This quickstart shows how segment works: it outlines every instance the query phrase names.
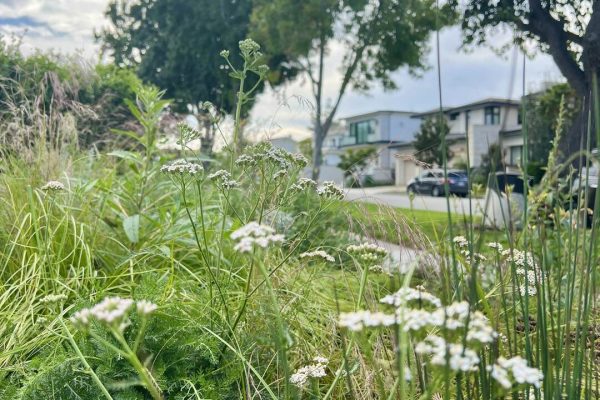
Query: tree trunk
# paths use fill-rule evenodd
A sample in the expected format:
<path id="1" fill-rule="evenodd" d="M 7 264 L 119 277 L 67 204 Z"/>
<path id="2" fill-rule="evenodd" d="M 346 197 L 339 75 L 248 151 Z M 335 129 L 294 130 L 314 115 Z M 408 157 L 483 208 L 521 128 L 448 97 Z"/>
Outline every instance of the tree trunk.
<path id="1" fill-rule="evenodd" d="M 320 175 L 320 169 L 322 162 L 322 147 L 324 139 L 323 129 L 322 125 L 318 122 L 316 122 L 315 127 L 313 134 L 313 157 L 312 176 L 311 176 L 314 181 L 318 180 Z"/>
<path id="2" fill-rule="evenodd" d="M 214 129 L 213 124 L 210 117 L 204 114 L 200 114 L 196 116 L 200 124 L 202 124 L 204 132 L 203 136 L 200 140 L 200 153 L 207 158 L 211 158 L 213 153 L 214 137 Z M 203 166 L 206 171 L 210 166 L 210 161 L 203 161 Z"/>

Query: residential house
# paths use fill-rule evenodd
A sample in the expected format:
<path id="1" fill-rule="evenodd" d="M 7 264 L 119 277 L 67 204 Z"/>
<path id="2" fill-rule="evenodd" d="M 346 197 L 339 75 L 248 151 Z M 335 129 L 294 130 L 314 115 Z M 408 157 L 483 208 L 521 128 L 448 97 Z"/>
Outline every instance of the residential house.
<path id="1" fill-rule="evenodd" d="M 505 155 L 505 163 L 510 166 L 517 166 L 520 161 L 523 144 L 523 139 L 521 133 L 520 102 L 516 100 L 493 98 L 489 98 L 456 107 L 444 108 L 442 112 L 448 123 L 450 130 L 446 138 L 450 144 L 450 149 L 453 155 L 449 161 L 449 165 L 469 163 L 473 167 L 481 165 L 482 157 L 488 153 L 489 146 L 494 143 L 499 143 Z M 414 159 L 419 157 L 415 153 L 415 149 L 410 142 L 390 144 L 389 148 L 395 159 L 395 185 L 404 186 L 411 179 L 419 173 L 420 168 Z M 426 112 L 413 114 L 413 118 L 420 120 L 434 116 L 440 112 L 438 109 Z"/>
<path id="2" fill-rule="evenodd" d="M 322 166 L 333 167 L 337 167 L 337 166 L 341 160 L 340 156 L 344 151 L 341 147 L 342 140 L 347 134 L 347 130 L 343 121 L 339 122 L 334 122 L 331 126 L 323 144 L 322 150 L 323 158 Z"/>
<path id="3" fill-rule="evenodd" d="M 377 151 L 375 156 L 368 164 L 364 171 L 364 175 L 370 177 L 373 181 L 381 183 L 394 182 L 394 167 L 395 163 L 390 146 L 395 144 L 412 142 L 420 126 L 420 120 L 411 117 L 414 113 L 405 111 L 376 111 L 368 113 L 345 118 L 346 133 L 339 142 L 339 149 L 344 151 L 370 147 L 375 147 Z"/>

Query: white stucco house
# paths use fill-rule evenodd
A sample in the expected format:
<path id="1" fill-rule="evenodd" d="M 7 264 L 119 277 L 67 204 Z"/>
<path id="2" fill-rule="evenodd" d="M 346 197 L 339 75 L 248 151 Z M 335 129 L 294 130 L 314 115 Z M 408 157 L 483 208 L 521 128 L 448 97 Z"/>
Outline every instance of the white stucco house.
<path id="1" fill-rule="evenodd" d="M 450 167 L 459 162 L 464 163 L 468 160 L 470 166 L 476 167 L 481 164 L 482 156 L 487 154 L 490 144 L 499 143 L 505 155 L 505 161 L 508 166 L 519 166 L 523 145 L 523 139 L 521 133 L 520 101 L 516 100 L 496 98 L 488 98 L 482 100 L 458 106 L 443 109 L 443 114 L 447 121 L 450 129 L 447 139 L 452 142 L 450 148 L 453 153 L 453 157 L 449 162 Z M 420 172 L 420 168 L 414 161 L 415 150 L 410 140 L 402 143 L 391 144 L 389 148 L 395 160 L 395 185 L 403 186 Z M 441 111 L 433 110 L 427 112 L 412 114 L 413 118 L 420 121 L 429 117 L 433 117 Z"/>

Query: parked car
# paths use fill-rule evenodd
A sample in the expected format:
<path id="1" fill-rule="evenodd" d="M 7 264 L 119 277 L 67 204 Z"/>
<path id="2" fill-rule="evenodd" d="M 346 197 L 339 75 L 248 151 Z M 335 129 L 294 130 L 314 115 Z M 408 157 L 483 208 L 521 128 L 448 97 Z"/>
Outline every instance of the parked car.
<path id="1" fill-rule="evenodd" d="M 425 171 L 410 181 L 407 186 L 407 191 L 410 193 L 429 194 L 436 197 L 444 194 L 445 186 L 444 171 L 439 169 Z M 467 172 L 460 170 L 448 170 L 448 187 L 450 194 L 453 194 L 461 196 L 466 196 L 469 191 L 469 184 Z"/>

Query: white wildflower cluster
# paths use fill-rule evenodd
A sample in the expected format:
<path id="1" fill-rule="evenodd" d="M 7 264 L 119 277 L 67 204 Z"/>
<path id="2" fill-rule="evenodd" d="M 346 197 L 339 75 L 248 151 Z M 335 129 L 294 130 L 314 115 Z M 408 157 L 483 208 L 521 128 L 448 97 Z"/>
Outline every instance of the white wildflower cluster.
<path id="1" fill-rule="evenodd" d="M 495 249 L 498 253 L 502 253 L 504 249 L 503 248 L 502 244 L 501 244 L 497 242 L 490 242 L 486 245 L 490 248 Z"/>
<path id="2" fill-rule="evenodd" d="M 203 167 L 196 163 L 189 162 L 184 159 L 179 159 L 161 167 L 160 171 L 167 174 L 176 175 L 197 175 L 203 171 Z"/>
<path id="3" fill-rule="evenodd" d="M 355 254 L 364 261 L 375 262 L 387 256 L 388 252 L 384 248 L 372 243 L 365 243 L 357 245 L 351 245 L 347 246 L 346 250 L 348 253 Z"/>
<path id="4" fill-rule="evenodd" d="M 385 327 L 396 324 L 396 316 L 392 314 L 388 314 L 381 312 L 373 312 L 366 310 L 361 310 L 356 312 L 340 313 L 338 324 L 340 327 L 348 329 L 355 332 L 360 331 L 364 328 Z"/>
<path id="5" fill-rule="evenodd" d="M 300 388 L 304 388 L 311 378 L 319 378 L 327 376 L 326 369 L 327 365 L 329 361 L 327 358 L 319 356 L 313 358 L 314 364 L 308 365 L 298 369 L 295 373 L 290 376 L 290 383 Z"/>
<path id="6" fill-rule="evenodd" d="M 342 189 L 335 185 L 335 183 L 331 181 L 326 181 L 317 189 L 317 193 L 320 197 L 324 198 L 333 199 L 344 199 L 344 193 Z"/>
<path id="7" fill-rule="evenodd" d="M 392 274 L 388 269 L 379 264 L 377 264 L 369 267 L 369 271 L 373 271 L 371 272 L 386 274 L 391 276 Z"/>
<path id="8" fill-rule="evenodd" d="M 272 175 L 273 179 L 280 179 L 288 175 L 288 170 L 284 169 L 282 169 L 277 171 Z"/>
<path id="9" fill-rule="evenodd" d="M 476 353 L 480 347 L 495 342 L 498 338 L 498 334 L 492 328 L 488 319 L 480 311 L 471 311 L 470 306 L 467 302 L 458 302 L 442 307 L 439 299 L 421 288 L 414 289 L 404 288 L 397 292 L 381 299 L 382 303 L 396 307 L 395 313 L 373 312 L 364 310 L 341 314 L 338 322 L 339 326 L 356 332 L 368 328 L 398 326 L 402 331 L 412 333 L 418 337 L 433 332 L 446 331 L 446 337 L 457 339 L 457 343 L 447 342 L 442 337 L 430 334 L 414 348 L 418 353 L 431 356 L 431 364 L 445 366 L 448 358 L 450 368 L 454 371 L 472 371 L 480 361 Z M 409 301 L 419 301 L 419 306 L 423 306 L 422 301 L 431 306 L 437 307 L 431 312 L 423 308 L 408 308 Z M 462 342 L 466 334 L 466 343 Z"/>
<path id="10" fill-rule="evenodd" d="M 469 250 L 463 249 L 460 253 L 464 256 L 466 261 L 468 262 L 475 261 L 481 262 L 482 261 L 486 261 L 487 259 L 483 254 L 475 252 L 472 255 Z"/>
<path id="11" fill-rule="evenodd" d="M 64 301 L 67 299 L 67 295 L 63 294 L 50 294 L 40 299 L 40 303 L 44 304 L 57 303 Z"/>
<path id="12" fill-rule="evenodd" d="M 218 187 L 225 190 L 233 188 L 239 186 L 238 182 L 233 179 L 231 173 L 225 170 L 219 170 L 209 175 L 208 174 L 208 179 L 212 180 L 216 185 Z"/>
<path id="13" fill-rule="evenodd" d="M 255 245 L 262 248 L 267 248 L 270 244 L 281 243 L 284 241 L 284 236 L 280 234 L 276 234 L 274 229 L 269 226 L 259 224 L 258 222 L 251 222 L 246 225 L 238 229 L 231 234 L 232 239 L 238 242 L 234 247 L 235 250 L 244 253 L 251 252 Z"/>
<path id="14" fill-rule="evenodd" d="M 463 236 L 455 236 L 453 239 L 453 243 L 459 247 L 468 247 L 469 243 L 467 239 Z"/>
<path id="15" fill-rule="evenodd" d="M 57 191 L 61 191 L 65 190 L 65 188 L 64 184 L 58 181 L 49 181 L 41 187 L 41 190 L 46 191 L 52 191 L 56 192 Z"/>
<path id="16" fill-rule="evenodd" d="M 289 187 L 293 191 L 301 192 L 306 190 L 316 188 L 317 186 L 317 182 L 309 178 L 299 178 L 297 182 Z"/>
<path id="17" fill-rule="evenodd" d="M 381 299 L 379 302 L 397 307 L 406 305 L 410 301 L 427 302 L 436 307 L 441 307 L 442 305 L 440 299 L 425 290 L 421 285 L 416 288 L 411 288 L 407 287 L 399 289 L 398 291 Z"/>
<path id="18" fill-rule="evenodd" d="M 533 296 L 537 295 L 537 287 L 543 283 L 543 274 L 531 253 L 522 251 L 517 249 L 512 250 L 508 249 L 501 253 L 506 256 L 506 263 L 514 263 L 516 267 L 516 274 L 528 282 L 519 284 L 519 289 L 522 296 L 528 295 Z"/>
<path id="19" fill-rule="evenodd" d="M 529 367 L 526 360 L 521 357 L 518 356 L 508 359 L 501 357 L 497 359 L 495 364 L 488 367 L 491 377 L 497 381 L 504 389 L 511 389 L 514 383 L 519 385 L 526 384 L 532 385 L 539 389 L 543 379 L 543 373 L 535 368 Z"/>
<path id="20" fill-rule="evenodd" d="M 149 301 L 143 300 L 136 302 L 131 299 L 125 299 L 118 297 L 107 297 L 99 303 L 90 308 L 85 308 L 78 311 L 70 318 L 71 322 L 77 327 L 83 329 L 87 328 L 92 320 L 96 320 L 104 325 L 113 327 L 122 330 L 127 326 L 128 314 L 135 304 L 138 314 L 145 316 L 156 310 L 157 306 Z"/>
<path id="21" fill-rule="evenodd" d="M 468 372 L 476 370 L 478 364 L 480 360 L 477 354 L 474 350 L 467 348 L 460 344 L 452 343 L 447 343 L 443 338 L 436 335 L 429 335 L 415 346 L 415 352 L 422 355 L 431 355 L 431 365 L 446 366 L 447 362 L 450 369 L 454 371 Z"/>
<path id="22" fill-rule="evenodd" d="M 300 254 L 300 258 L 321 258 L 327 261 L 331 262 L 335 262 L 335 258 L 326 252 L 322 250 L 314 250 L 316 251 L 306 252 Z"/>
<path id="23" fill-rule="evenodd" d="M 304 168 L 308 163 L 307 159 L 300 153 L 293 154 L 281 148 L 273 147 L 271 143 L 263 142 L 251 147 L 246 154 L 242 155 L 236 160 L 236 164 L 243 167 L 247 167 L 254 166 L 258 164 L 266 164 L 278 169 L 277 175 L 283 176 L 290 170 L 294 168 Z"/>
<path id="24" fill-rule="evenodd" d="M 235 162 L 235 164 L 244 167 L 248 167 L 256 165 L 257 162 L 255 158 L 247 154 L 242 154 L 244 155 L 239 156 Z"/>

